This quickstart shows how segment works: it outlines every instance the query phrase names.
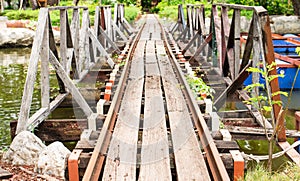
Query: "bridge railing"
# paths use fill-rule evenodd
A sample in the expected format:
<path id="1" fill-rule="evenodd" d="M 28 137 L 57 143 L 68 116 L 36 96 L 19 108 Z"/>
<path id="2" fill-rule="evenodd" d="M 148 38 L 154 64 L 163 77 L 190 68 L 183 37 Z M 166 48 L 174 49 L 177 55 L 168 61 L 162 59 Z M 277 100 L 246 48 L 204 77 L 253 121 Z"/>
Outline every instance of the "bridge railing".
<path id="1" fill-rule="evenodd" d="M 223 76 L 228 86 L 224 92 L 219 97 L 215 97 L 214 106 L 217 110 L 224 104 L 227 97 L 238 91 L 243 99 L 248 99 L 247 95 L 238 90 L 250 73 L 245 70 L 250 66 L 255 67 L 259 66 L 260 61 L 264 66 L 269 65 L 275 62 L 269 16 L 267 10 L 260 6 L 246 6 L 230 4 L 212 4 L 210 18 L 210 23 L 209 34 L 205 28 L 204 12 L 194 15 L 197 11 L 195 13 L 196 6 L 188 5 L 187 8 L 187 21 L 185 30 L 183 30 L 177 39 L 178 44 L 186 42 L 182 48 L 182 54 L 184 54 L 190 50 L 196 49 L 193 54 L 189 60 L 195 60 L 200 61 L 201 56 L 206 62 L 210 62 L 215 71 L 220 75 Z M 247 32 L 243 32 L 240 27 L 241 19 L 241 11 L 245 11 L 252 12 L 251 24 L 249 29 Z M 278 116 L 281 108 L 279 105 L 274 105 L 275 114 L 274 115 L 279 124 L 284 128 L 284 119 Z M 270 84 L 268 89 L 270 93 L 279 91 L 278 79 L 274 79 Z M 259 82 L 259 77 L 258 73 L 252 73 L 252 82 L 255 83 Z M 279 134 L 279 140 L 285 140 L 285 129 L 280 129 Z M 247 38 L 244 49 L 241 48 L 242 35 L 247 35 Z M 190 38 L 186 32 L 191 31 L 196 34 Z M 263 126 L 264 119 L 260 117 L 256 117 Z M 273 100 L 280 100 L 280 96 L 273 96 Z M 276 69 L 275 69 L 269 73 L 273 75 L 277 74 Z M 230 23 L 229 11 L 233 14 Z M 200 24 L 197 29 L 195 24 Z M 197 41 L 201 41 L 198 43 L 194 43 Z"/>
<path id="2" fill-rule="evenodd" d="M 29 63 L 28 72 L 24 88 L 22 100 L 18 121 L 16 133 L 17 134 L 24 130 L 31 130 L 40 124 L 65 98 L 68 94 L 72 94 L 72 96 L 81 108 L 88 119 L 88 123 L 89 129 L 96 129 L 96 124 L 95 120 L 97 115 L 94 113 L 76 87 L 74 82 L 79 82 L 88 72 L 88 71 L 96 62 L 100 60 L 99 55 L 106 57 L 106 61 L 110 67 L 114 67 L 114 62 L 106 50 L 111 47 L 118 53 L 120 52 L 119 48 L 113 43 L 112 30 L 119 31 L 119 35 L 123 34 L 111 19 L 111 10 L 107 7 L 97 7 L 94 30 L 90 27 L 89 11 L 87 7 L 76 6 L 74 7 L 60 7 L 42 8 L 40 9 L 36 33 L 33 44 Z M 41 108 L 30 117 L 30 110 L 38 69 L 39 59 L 41 63 Z M 59 95 L 54 100 L 50 102 L 49 64 L 51 64 L 56 72 L 59 88 Z M 51 11 L 60 11 L 60 47 L 56 45 L 53 31 L 52 22 L 50 16 Z M 101 38 L 100 35 L 106 40 L 101 42 Z M 69 19 L 69 12 L 73 13 Z M 124 34 L 124 38 L 128 39 Z"/>

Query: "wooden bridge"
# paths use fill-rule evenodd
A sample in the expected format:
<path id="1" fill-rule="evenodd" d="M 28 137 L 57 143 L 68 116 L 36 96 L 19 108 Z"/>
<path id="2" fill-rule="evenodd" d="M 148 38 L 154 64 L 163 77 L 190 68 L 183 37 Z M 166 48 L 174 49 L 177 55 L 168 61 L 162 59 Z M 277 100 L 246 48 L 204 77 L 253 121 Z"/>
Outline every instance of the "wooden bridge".
<path id="1" fill-rule="evenodd" d="M 260 61 L 265 66 L 275 61 L 268 14 L 265 8 L 223 4 L 212 4 L 210 31 L 205 28 L 204 5 L 187 5 L 187 20 L 180 4 L 178 8 L 178 21 L 169 29 L 162 26 L 156 16 L 148 14 L 141 21 L 141 26 L 135 29 L 131 27 L 124 17 L 124 5 L 115 5 L 113 22 L 110 6 L 101 6 L 96 8 L 94 27 L 91 27 L 87 7 L 66 7 L 44 8 L 40 9 L 37 31 L 32 50 L 17 127 L 16 134 L 24 130 L 32 130 L 36 127 L 40 127 L 36 134 L 48 141 L 59 139 L 66 141 L 79 141 L 68 160 L 69 180 L 99 180 L 156 180 L 160 179 L 169 180 L 173 179 L 184 180 L 225 180 L 236 179 L 243 176 L 244 160 L 235 141 L 227 140 L 228 130 L 222 131 L 221 139 L 213 133 L 219 130 L 219 121 L 239 126 L 247 123 L 251 127 L 273 127 L 254 107 L 246 105 L 244 110 L 223 111 L 219 110 L 227 101 L 248 100 L 250 96 L 240 88 L 249 74 L 246 70 L 249 66 L 256 66 Z M 208 100 L 197 102 L 186 80 L 186 75 L 194 75 L 196 66 L 203 76 L 203 80 L 215 90 L 213 104 Z M 254 12 L 244 50 L 240 49 L 240 15 L 243 10 Z M 30 115 L 30 109 L 38 68 L 41 59 L 41 109 Z M 56 115 L 54 111 L 69 103 L 83 111 L 73 119 L 52 120 L 47 117 Z M 60 11 L 60 47 L 55 44 L 49 11 Z M 284 120 L 279 116 L 280 106 L 274 106 L 276 120 L 281 128 L 278 134 L 279 144 L 283 149 L 290 146 L 286 141 L 286 131 L 283 125 Z M 55 71 L 59 90 L 52 100 L 49 62 Z M 293 149 L 286 154 L 299 165 L 299 154 Z M 63 135 L 53 133 L 55 123 L 64 128 Z M 268 90 L 275 93 L 278 89 L 278 81 L 274 81 Z M 242 137 L 242 133 L 232 132 L 233 139 Z M 228 11 L 234 11 L 230 27 Z M 44 130 L 50 131 L 52 126 L 52 134 L 47 135 L 40 133 Z M 96 86 L 101 79 L 106 83 L 100 88 Z M 76 136 L 67 135 L 73 130 L 77 131 Z M 253 74 L 253 82 L 258 82 L 257 75 Z M 72 17 L 70 22 L 68 10 L 72 10 Z M 274 96 L 273 100 L 280 100 L 280 96 Z M 217 14 L 220 8 L 222 17 Z M 112 54 L 119 55 L 114 59 Z M 231 169 L 233 174 L 227 171 Z"/>

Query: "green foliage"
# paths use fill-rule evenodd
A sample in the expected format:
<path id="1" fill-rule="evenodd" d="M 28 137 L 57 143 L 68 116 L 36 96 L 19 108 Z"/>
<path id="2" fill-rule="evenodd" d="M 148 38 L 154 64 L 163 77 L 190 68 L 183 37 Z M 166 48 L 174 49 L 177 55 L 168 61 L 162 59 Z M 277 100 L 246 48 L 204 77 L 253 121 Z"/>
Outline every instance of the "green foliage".
<path id="1" fill-rule="evenodd" d="M 137 3 L 137 1 L 133 0 L 118 0 L 119 3 L 122 3 L 126 5 L 127 6 L 132 5 L 136 5 Z"/>
<path id="2" fill-rule="evenodd" d="M 270 15 L 290 15 L 294 14 L 293 9 L 292 3 L 287 3 L 290 1 L 288 0 L 274 0 L 270 1 L 266 0 L 212 0 L 214 1 L 209 2 L 206 0 L 201 1 L 191 0 L 162 0 L 157 6 L 152 8 L 150 11 L 154 13 L 159 13 L 160 17 L 165 17 L 169 18 L 173 20 L 176 20 L 177 16 L 177 8 L 178 4 L 183 4 L 184 6 L 182 7 L 186 8 L 185 4 L 204 4 L 205 6 L 205 14 L 208 15 L 210 14 L 212 2 L 215 3 L 241 4 L 243 5 L 254 6 L 261 6 L 265 7 Z M 246 16 L 250 19 L 252 16 L 252 11 L 241 10 L 241 14 L 242 16 Z M 229 11 L 229 16 L 232 16 L 232 11 Z"/>
<path id="3" fill-rule="evenodd" d="M 263 95 L 255 95 L 257 96 L 253 96 L 248 100 L 243 102 L 246 104 L 255 106 L 260 111 L 269 113 L 273 110 L 271 106 L 276 105 L 280 105 L 283 103 L 280 101 L 269 100 L 267 96 Z M 284 77 L 284 75 L 282 74 L 270 75 L 269 73 L 276 68 L 276 63 L 274 62 L 271 64 L 266 66 L 266 70 L 265 70 L 259 67 L 261 66 L 255 67 L 249 67 L 246 71 L 253 73 L 259 73 L 265 79 L 267 84 L 269 84 L 275 79 L 280 77 Z M 258 88 L 265 89 L 265 85 L 260 83 L 254 83 L 245 87 L 244 90 L 248 91 L 250 94 L 254 89 Z M 288 93 L 282 91 L 278 91 L 273 93 L 270 97 L 271 97 L 279 95 L 288 96 Z M 269 104 L 265 105 L 261 104 L 265 104 L 266 101 Z"/>
<path id="4" fill-rule="evenodd" d="M 206 85 L 206 83 L 200 78 L 196 77 L 192 77 L 188 76 L 187 79 L 187 81 L 192 91 L 201 99 L 206 97 L 207 96 L 213 98 L 213 95 L 212 95 L 215 91 L 210 86 Z M 198 96 L 199 95 L 201 96 Z"/>
<path id="5" fill-rule="evenodd" d="M 37 21 L 38 19 L 39 10 L 34 10 L 29 9 L 25 10 L 5 10 L 4 12 L 0 13 L 1 16 L 7 16 L 9 20 L 28 20 Z M 95 13 L 96 6 L 99 6 L 98 1 L 96 2 L 89 0 L 87 1 L 79 1 L 79 6 L 85 6 L 89 8 L 89 12 L 91 25 L 93 25 Z M 126 6 L 125 9 L 125 18 L 130 22 L 134 21 L 138 14 L 139 14 L 140 10 L 138 7 L 134 6 Z M 60 12 L 58 11 L 51 11 L 50 14 L 51 21 L 53 26 L 59 26 L 60 22 Z M 73 2 L 68 0 L 69 1 L 60 1 L 59 6 L 73 6 Z M 68 10 L 69 18 L 70 20 L 72 17 L 72 10 Z M 114 9 L 115 8 L 112 8 L 112 14 Z"/>
<path id="6" fill-rule="evenodd" d="M 140 12 L 140 8 L 136 6 L 126 6 L 125 9 L 125 16 L 126 20 L 130 23 L 134 21 L 137 17 Z"/>
<path id="7" fill-rule="evenodd" d="M 9 20 L 37 20 L 38 18 L 39 11 L 37 10 L 20 10 L 22 11 L 16 10 L 6 10 L 0 14 L 2 16 L 7 16 Z"/>
<path id="8" fill-rule="evenodd" d="M 289 162 L 286 162 L 288 163 L 283 165 L 284 167 L 282 172 L 277 172 L 273 173 L 273 174 L 267 171 L 265 167 L 261 164 L 258 164 L 255 168 L 248 170 L 245 176 L 245 181 L 258 181 L 256 180 L 263 181 L 268 181 L 272 180 L 276 181 L 291 180 L 289 181 L 296 180 L 300 180 L 300 167 L 293 163 Z"/>
<path id="9" fill-rule="evenodd" d="M 300 54 L 300 47 L 297 47 L 296 50 L 296 52 L 299 56 Z"/>

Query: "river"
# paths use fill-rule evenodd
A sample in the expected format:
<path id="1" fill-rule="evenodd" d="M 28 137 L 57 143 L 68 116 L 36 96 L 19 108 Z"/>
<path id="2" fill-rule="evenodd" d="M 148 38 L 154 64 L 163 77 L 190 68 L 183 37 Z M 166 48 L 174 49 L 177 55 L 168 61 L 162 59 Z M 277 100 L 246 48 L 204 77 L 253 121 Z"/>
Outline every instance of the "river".
<path id="1" fill-rule="evenodd" d="M 4 149 L 9 145 L 11 141 L 10 134 L 10 120 L 17 120 L 23 92 L 24 83 L 25 83 L 28 65 L 28 61 L 30 56 L 31 48 L 11 49 L 0 49 L 0 103 L 0 149 Z M 33 111 L 37 110 L 40 106 L 40 90 L 38 86 L 35 87 L 32 108 Z"/>
<path id="2" fill-rule="evenodd" d="M 10 134 L 10 121 L 17 119 L 21 103 L 22 95 L 27 72 L 29 58 L 31 49 L 27 48 L 20 48 L 18 49 L 0 49 L 0 87 L 1 85 L 0 94 L 0 150 L 4 149 L 5 150 L 9 145 L 11 141 Z M 244 141 L 238 141 L 239 145 L 245 153 L 258 154 L 267 154 L 267 145 L 265 141 L 246 140 Z M 35 111 L 40 108 L 40 89 L 39 84 L 35 84 L 33 100 L 31 108 L 32 112 L 31 113 Z M 299 101 L 294 101 L 299 98 L 300 91 L 294 91 L 293 96 L 292 102 L 289 106 L 293 109 L 299 109 Z M 280 158 L 275 161 L 275 165 L 281 165 L 277 162 L 282 163 L 282 160 L 287 160 L 284 158 Z M 294 129 L 294 125 L 288 125 L 294 123 L 290 123 L 286 125 L 290 129 Z M 293 111 L 289 111 L 289 116 L 293 118 Z M 39 74 L 36 78 L 39 79 Z"/>

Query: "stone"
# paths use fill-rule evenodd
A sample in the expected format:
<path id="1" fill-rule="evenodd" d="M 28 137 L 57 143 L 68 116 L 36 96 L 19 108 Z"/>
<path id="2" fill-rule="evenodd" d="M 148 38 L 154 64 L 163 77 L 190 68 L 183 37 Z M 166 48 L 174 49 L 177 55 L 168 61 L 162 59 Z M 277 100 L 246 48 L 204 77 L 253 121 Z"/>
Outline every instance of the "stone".
<path id="1" fill-rule="evenodd" d="M 35 168 L 35 171 L 41 174 L 45 174 L 47 175 L 60 177 L 64 177 L 64 175 L 67 163 L 67 158 L 71 152 L 60 142 L 54 142 L 49 145 L 40 153 L 38 161 Z"/>
<path id="2" fill-rule="evenodd" d="M 292 34 L 299 34 L 300 32 L 300 17 L 296 16 L 270 16 L 271 27 L 272 33 L 283 34 L 291 33 Z"/>
<path id="3" fill-rule="evenodd" d="M 39 157 L 40 152 L 46 147 L 40 139 L 32 133 L 28 131 L 23 131 L 16 136 L 12 142 L 7 152 L 4 153 L 2 160 L 8 163 L 12 163 L 14 165 L 35 165 Z"/>
<path id="4" fill-rule="evenodd" d="M 32 30 L 25 28 L 2 28 L 0 32 L 0 46 L 3 47 L 19 47 L 17 46 L 27 47 L 31 45 L 32 45 L 34 36 L 35 36 L 35 32 Z"/>
<path id="5" fill-rule="evenodd" d="M 35 36 L 35 31 L 28 28 L 1 28 L 0 35 L 0 47 L 28 47 L 32 46 L 33 41 Z M 59 44 L 60 40 L 60 32 L 56 30 L 53 30 L 54 37 L 56 44 Z"/>

